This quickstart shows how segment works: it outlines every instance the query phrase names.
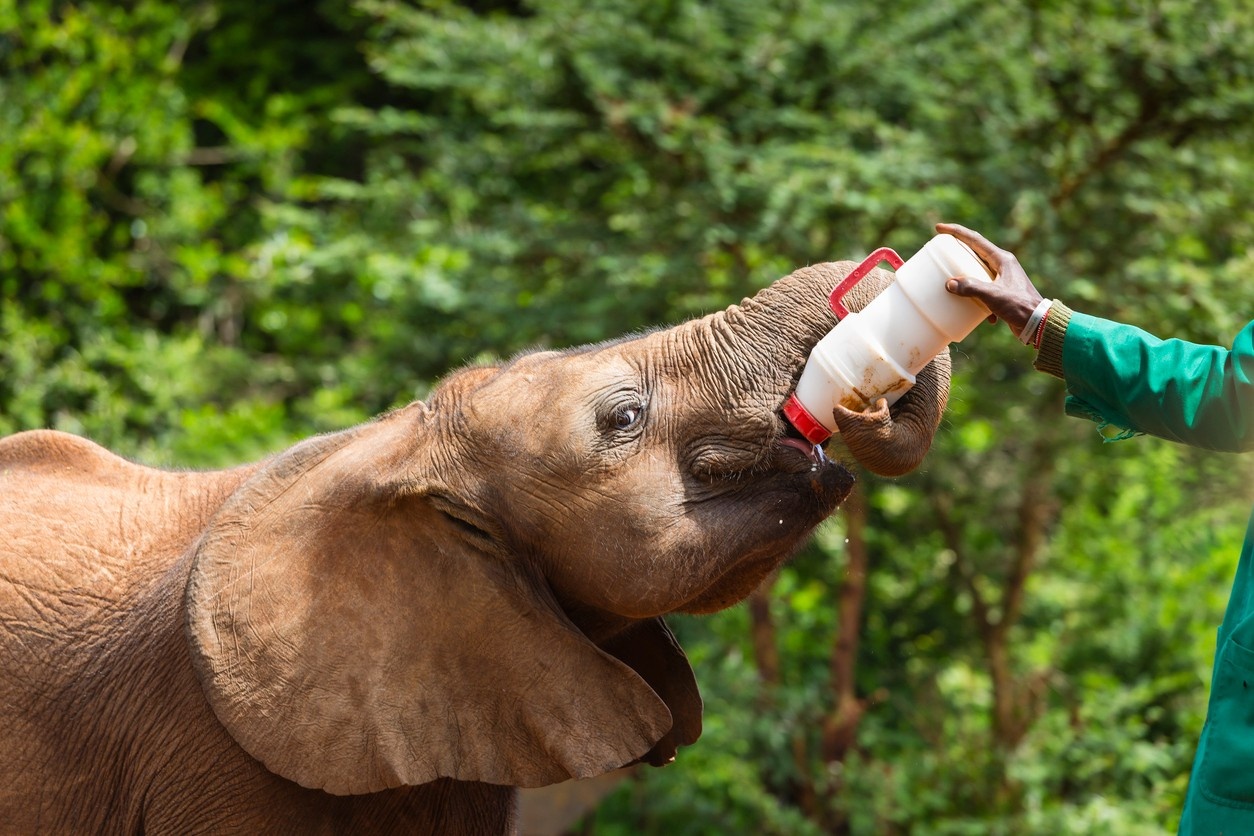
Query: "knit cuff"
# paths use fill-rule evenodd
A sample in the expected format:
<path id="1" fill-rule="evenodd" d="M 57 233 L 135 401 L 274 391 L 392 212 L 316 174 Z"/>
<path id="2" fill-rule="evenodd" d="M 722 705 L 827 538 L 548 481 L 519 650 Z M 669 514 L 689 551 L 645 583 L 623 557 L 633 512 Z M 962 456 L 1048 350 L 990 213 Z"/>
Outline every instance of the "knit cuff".
<path id="1" fill-rule="evenodd" d="M 1035 368 L 1059 378 L 1063 378 L 1063 345 L 1066 331 L 1073 311 L 1055 298 L 1046 318 L 1038 354 L 1034 363 Z"/>

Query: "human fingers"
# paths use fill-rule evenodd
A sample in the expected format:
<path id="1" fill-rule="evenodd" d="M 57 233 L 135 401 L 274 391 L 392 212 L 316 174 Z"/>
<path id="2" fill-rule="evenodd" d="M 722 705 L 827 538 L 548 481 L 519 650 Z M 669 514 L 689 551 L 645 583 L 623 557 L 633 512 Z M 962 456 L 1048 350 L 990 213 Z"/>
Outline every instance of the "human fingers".
<path id="1" fill-rule="evenodd" d="M 935 228 L 938 233 L 949 234 L 966 244 L 995 272 L 1000 272 L 1001 264 L 1009 258 L 1014 259 L 1013 255 L 994 244 L 978 232 L 959 224 L 943 222 L 936 224 Z"/>
<path id="2" fill-rule="evenodd" d="M 955 277 L 946 281 L 946 290 L 956 295 L 976 299 L 988 309 L 991 315 L 990 320 L 1002 319 L 1016 336 L 1020 333 L 1041 297 L 1030 283 L 1020 284 L 1004 276 L 999 276 L 998 280 L 992 281 Z"/>
<path id="3" fill-rule="evenodd" d="M 938 232 L 951 234 L 968 245 L 996 271 L 996 280 L 990 283 L 959 278 L 953 279 L 946 283 L 947 290 L 958 295 L 976 298 L 988 308 L 992 314 L 1006 322 L 1014 334 L 1024 326 L 1042 297 L 1014 254 L 991 243 L 979 233 L 958 224 L 942 223 L 935 226 Z"/>

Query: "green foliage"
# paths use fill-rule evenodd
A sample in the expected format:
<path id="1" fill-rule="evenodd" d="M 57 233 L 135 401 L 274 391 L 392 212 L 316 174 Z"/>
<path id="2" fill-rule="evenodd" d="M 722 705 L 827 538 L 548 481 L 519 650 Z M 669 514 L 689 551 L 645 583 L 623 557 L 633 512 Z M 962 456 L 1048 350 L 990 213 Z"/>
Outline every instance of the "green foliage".
<path id="1" fill-rule="evenodd" d="M 1193 340 L 1226 342 L 1248 318 L 1254 187 L 1254 35 L 1243 0 L 1108 2 L 632 2 L 624 0 L 507 2 L 58 0 L 0 0 L 0 432 L 59 426 L 155 464 L 213 467 L 257 458 L 311 433 L 343 427 L 417 396 L 453 367 L 535 346 L 589 342 L 719 309 L 802 263 L 860 256 L 883 244 L 911 254 L 942 218 L 964 222 L 1017 253 L 1044 291 L 1079 308 Z M 1061 391 L 1000 328 L 982 328 L 955 350 L 956 375 L 947 419 L 922 470 L 897 482 L 865 478 L 870 565 L 854 690 L 867 702 L 854 747 L 843 760 L 824 759 L 819 732 L 834 706 L 830 667 L 849 531 L 838 518 L 779 576 L 769 594 L 780 681 L 764 682 L 746 608 L 678 624 L 707 699 L 703 742 L 613 796 L 591 822 L 599 832 L 1151 833 L 1174 827 L 1204 707 L 1214 636 L 1252 496 L 1246 466 L 1147 439 L 1103 445 L 1090 424 L 1061 418 Z M 996 678 L 985 633 L 1004 616 L 1024 535 L 1041 535 L 1004 640 L 1006 681 Z M 1014 697 L 1013 726 L 996 716 L 997 693 Z"/>

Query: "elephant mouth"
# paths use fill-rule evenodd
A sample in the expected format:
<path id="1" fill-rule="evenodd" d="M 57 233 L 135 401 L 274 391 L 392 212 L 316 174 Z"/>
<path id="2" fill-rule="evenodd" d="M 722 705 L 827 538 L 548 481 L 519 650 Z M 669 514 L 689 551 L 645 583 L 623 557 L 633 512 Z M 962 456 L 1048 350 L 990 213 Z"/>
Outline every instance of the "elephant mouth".
<path id="1" fill-rule="evenodd" d="M 808 461 L 811 469 L 818 469 L 833 463 L 822 446 L 811 442 L 802 435 L 784 416 L 781 409 L 777 414 L 777 419 L 782 428 L 781 433 L 775 443 L 776 450 L 795 451 L 805 457 Z M 796 458 L 788 453 L 789 458 Z"/>
<path id="2" fill-rule="evenodd" d="M 822 466 L 830 461 L 821 445 L 813 444 L 804 439 L 786 435 L 777 442 L 779 446 L 796 450 L 806 457 L 816 466 Z"/>

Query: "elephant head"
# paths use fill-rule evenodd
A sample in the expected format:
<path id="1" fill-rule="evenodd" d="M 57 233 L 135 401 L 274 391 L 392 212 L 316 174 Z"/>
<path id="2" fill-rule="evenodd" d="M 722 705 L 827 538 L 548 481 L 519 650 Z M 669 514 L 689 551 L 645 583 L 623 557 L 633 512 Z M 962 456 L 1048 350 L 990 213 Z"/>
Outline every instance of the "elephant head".
<path id="1" fill-rule="evenodd" d="M 342 433 L 311 439 L 264 464 L 221 508 L 193 551 L 187 623 L 196 670 L 217 717 L 245 749 L 283 777 L 343 795 L 423 783 L 442 777 L 528 787 L 598 774 L 637 760 L 662 763 L 700 734 L 701 703 L 690 667 L 660 616 L 672 612 L 708 613 L 738 602 L 795 550 L 852 489 L 852 473 L 788 431 L 779 413 L 813 345 L 835 324 L 826 296 L 852 264 L 825 264 L 800 270 L 725 311 L 654 333 L 570 350 L 525 354 L 501 366 L 462 370 L 446 379 L 429 398 Z M 876 471 L 896 473 L 918 465 L 938 424 L 948 390 L 948 356 L 930 365 L 890 413 L 840 416 L 843 439 L 855 457 Z M 851 308 L 863 307 L 891 277 L 876 270 L 847 298 Z"/>

